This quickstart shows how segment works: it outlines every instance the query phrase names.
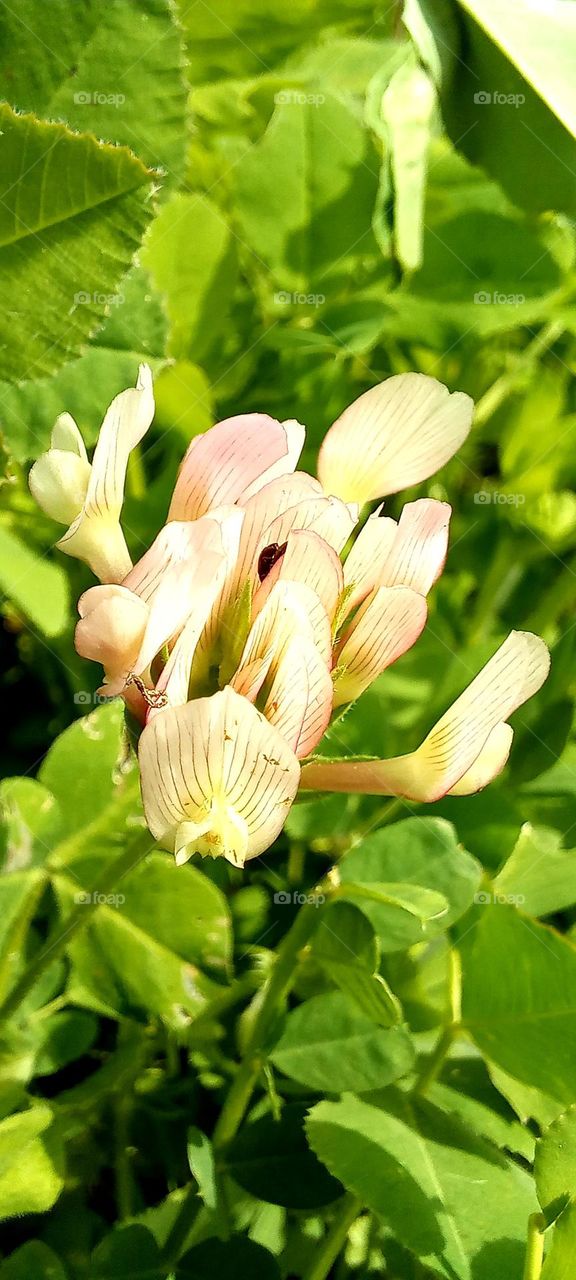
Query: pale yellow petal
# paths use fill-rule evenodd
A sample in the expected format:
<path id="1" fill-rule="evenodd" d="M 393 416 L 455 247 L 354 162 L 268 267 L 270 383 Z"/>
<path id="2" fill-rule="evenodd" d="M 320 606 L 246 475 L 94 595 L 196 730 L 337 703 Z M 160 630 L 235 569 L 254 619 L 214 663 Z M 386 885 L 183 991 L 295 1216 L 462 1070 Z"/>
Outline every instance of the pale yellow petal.
<path id="1" fill-rule="evenodd" d="M 152 719 L 140 737 L 139 752 L 143 800 L 147 822 L 154 837 L 179 854 L 181 860 L 195 852 L 224 857 L 237 866 L 265 851 L 279 833 L 297 789 L 300 771 L 298 761 L 276 728 L 267 722 L 251 703 L 228 688 L 208 698 L 194 700 L 180 707 L 166 709 Z"/>
<path id="2" fill-rule="evenodd" d="M 425 626 L 427 611 L 425 599 L 414 591 L 401 587 L 382 587 L 369 596 L 361 606 L 343 635 L 335 654 L 337 674 L 334 685 L 334 705 L 338 706 L 354 700 L 385 670 L 415 643 Z"/>
<path id="3" fill-rule="evenodd" d="M 479 674 L 439 721 L 416 751 L 401 757 L 363 762 L 313 762 L 303 771 L 302 786 L 308 789 L 361 792 L 367 794 L 399 795 L 419 802 L 431 802 L 450 792 L 458 794 L 455 789 L 465 778 L 466 794 L 476 780 L 480 786 L 486 785 L 490 768 L 497 772 L 502 768 L 510 741 L 510 732 L 505 723 L 509 716 L 542 686 L 548 673 L 550 660 L 547 648 L 540 638 L 530 633 L 512 632 Z"/>
<path id="4" fill-rule="evenodd" d="M 142 438 L 150 425 L 154 412 L 154 403 L 151 373 L 147 365 L 141 365 L 136 386 L 121 393 L 114 400 L 105 415 L 94 454 L 86 496 L 82 509 L 58 545 L 66 553 L 86 561 L 101 580 L 107 582 L 121 582 L 131 569 L 131 561 L 119 521 L 129 454 Z"/>
<path id="5" fill-rule="evenodd" d="M 422 481 L 435 473 L 457 452 L 470 430 L 473 406 L 469 397 L 461 392 L 450 393 L 444 385 L 424 374 L 407 373 L 393 376 L 367 391 L 348 407 L 329 430 L 320 450 L 318 472 L 324 490 L 360 504 L 390 494 Z"/>
<path id="6" fill-rule="evenodd" d="M 329 725 L 333 703 L 333 687 L 329 669 L 311 640 L 303 636 L 294 636 L 285 648 L 278 664 L 263 711 L 269 722 L 275 725 L 298 757 L 302 758 L 309 754 L 319 742 Z"/>

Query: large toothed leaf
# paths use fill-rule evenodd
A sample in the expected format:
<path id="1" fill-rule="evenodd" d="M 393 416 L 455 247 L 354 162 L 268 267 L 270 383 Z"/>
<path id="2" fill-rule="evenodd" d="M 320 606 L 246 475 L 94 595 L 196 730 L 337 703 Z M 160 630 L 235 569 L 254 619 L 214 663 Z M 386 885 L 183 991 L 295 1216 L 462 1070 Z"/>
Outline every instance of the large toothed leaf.
<path id="1" fill-rule="evenodd" d="M 186 104 L 181 37 L 171 0 L 113 0 L 87 0 L 71 6 L 67 0 L 53 0 L 42 6 L 34 0 L 19 0 L 18 6 L 3 7 L 0 23 L 0 78 L 10 103 L 18 109 L 33 111 L 45 119 L 64 120 L 74 129 L 93 132 L 97 137 L 130 146 L 146 164 L 164 169 L 164 185 L 182 173 L 186 144 L 185 110 Z"/>
<path id="2" fill-rule="evenodd" d="M 63 125 L 42 123 L 30 115 L 18 115 L 7 104 L 0 108 L 0 284 L 3 302 L 0 324 L 0 377 L 13 382 L 50 373 L 76 353 L 106 315 L 123 274 L 128 268 L 152 211 L 149 189 L 150 175 L 142 163 L 127 149 L 100 144 L 93 135 L 73 133 Z"/>

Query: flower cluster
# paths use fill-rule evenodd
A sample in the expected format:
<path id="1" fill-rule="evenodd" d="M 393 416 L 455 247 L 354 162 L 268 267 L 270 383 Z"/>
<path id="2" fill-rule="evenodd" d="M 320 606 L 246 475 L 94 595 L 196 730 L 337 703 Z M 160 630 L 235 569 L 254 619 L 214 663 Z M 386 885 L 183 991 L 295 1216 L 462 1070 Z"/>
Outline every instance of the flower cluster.
<path id="1" fill-rule="evenodd" d="M 263 852 L 277 836 L 298 790 L 355 791 L 431 802 L 446 794 L 468 794 L 486 785 L 505 765 L 513 738 L 508 716 L 542 685 L 549 667 L 544 643 L 532 634 L 513 632 L 414 753 L 390 759 L 329 761 L 312 755 L 337 710 L 349 705 L 417 640 L 426 623 L 428 593 L 442 570 L 447 550 L 450 506 L 424 498 L 405 505 L 398 523 L 377 509 L 365 519 L 366 505 L 428 478 L 455 454 L 471 429 L 472 401 L 423 374 L 394 375 L 360 396 L 329 429 L 319 453 L 318 480 L 297 469 L 305 429 L 296 421 L 279 422 L 259 412 L 228 418 L 192 441 L 180 468 L 165 525 L 139 563 L 132 565 L 120 521 L 128 456 L 152 423 L 154 404 L 150 369 L 141 365 L 137 386 L 118 395 L 106 413 L 91 465 L 76 423 L 65 413 L 55 424 L 51 449 L 34 464 L 30 477 L 31 492 L 47 514 L 69 526 L 57 546 L 87 562 L 101 582 L 80 597 L 77 651 L 104 666 L 103 694 L 122 697 L 142 727 L 138 749 L 145 814 L 152 833 L 183 862 L 194 853 L 222 855 L 236 866 Z"/>

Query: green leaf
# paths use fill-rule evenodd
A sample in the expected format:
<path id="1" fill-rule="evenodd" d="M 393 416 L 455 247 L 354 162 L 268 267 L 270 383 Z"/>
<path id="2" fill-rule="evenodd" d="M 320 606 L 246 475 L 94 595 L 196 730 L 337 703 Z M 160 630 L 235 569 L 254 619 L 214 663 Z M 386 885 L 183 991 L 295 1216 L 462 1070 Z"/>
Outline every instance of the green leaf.
<path id="1" fill-rule="evenodd" d="M 0 1264 L 0 1280 L 31 1280 L 31 1276 L 36 1280 L 67 1280 L 67 1276 L 58 1258 L 48 1246 L 40 1241 L 32 1240 L 20 1247 Z"/>
<path id="2" fill-rule="evenodd" d="M 435 92 L 431 81 L 422 68 L 408 61 L 396 71 L 384 93 L 382 101 L 382 114 L 387 127 L 391 152 L 391 164 L 394 189 L 394 225 L 396 254 L 403 268 L 408 271 L 416 270 L 421 266 L 423 253 L 423 222 L 427 159 L 435 101 Z"/>
<path id="3" fill-rule="evenodd" d="M 225 1168 L 244 1189 L 267 1203 L 282 1205 L 294 1209 L 311 1209 L 330 1203 L 342 1194 L 341 1184 L 325 1170 L 307 1144 L 303 1126 L 306 1109 L 299 1104 L 291 1103 L 284 1106 L 278 1121 L 268 1114 L 247 1125 L 241 1130 L 228 1149 Z"/>
<path id="4" fill-rule="evenodd" d="M 544 1133 L 537 1144 L 534 1165 L 534 1174 L 538 1197 L 548 1223 L 552 1222 L 576 1195 L 576 1107 L 571 1107 L 554 1121 Z"/>
<path id="5" fill-rule="evenodd" d="M 137 814 L 135 769 L 124 761 L 123 711 L 118 701 L 102 706 L 70 725 L 54 742 L 40 768 L 39 778 L 60 804 L 62 813 L 62 836 L 70 836 L 76 833 L 85 840 L 86 832 L 109 825 L 109 834 L 117 835 L 116 826 L 131 808 Z M 71 779 L 73 779 L 73 804 L 69 803 L 71 798 Z M 64 861 L 62 849 L 56 861 Z"/>
<path id="6" fill-rule="evenodd" d="M 271 1055 L 271 1061 L 287 1075 L 314 1089 L 333 1092 L 350 1089 L 360 1092 L 384 1086 L 408 1073 L 413 1065 L 414 1053 L 410 1038 L 403 1027 L 384 1028 L 362 1013 L 348 997 L 338 991 L 315 996 L 288 1014 L 284 1030 Z"/>
<path id="7" fill-rule="evenodd" d="M 331 1171 L 380 1218 L 393 1235 L 438 1275 L 450 1280 L 494 1280 L 494 1276 L 518 1275 L 524 1250 L 527 1216 L 535 1206 L 529 1176 L 485 1142 L 473 1135 L 457 1120 L 424 1103 L 413 1107 L 407 1099 L 390 1094 L 382 1100 L 393 1108 L 392 1112 L 350 1095 L 338 1102 L 321 1101 L 310 1111 L 306 1128 L 311 1147 Z"/>
<path id="8" fill-rule="evenodd" d="M 163 167 L 171 181 L 183 173 L 186 140 L 185 114 L 186 90 L 183 78 L 183 54 L 173 9 L 168 0 L 141 0 L 136 7 L 130 0 L 88 0 L 72 9 L 65 0 L 50 0 L 49 10 L 31 0 L 20 0 L 18 12 L 6 9 L 3 14 L 0 75 L 12 105 L 50 119 L 65 120 L 74 129 L 93 132 L 100 138 L 130 146 L 147 165 Z"/>
<path id="9" fill-rule="evenodd" d="M 471 1131 L 493 1143 L 502 1150 L 520 1154 L 530 1163 L 534 1157 L 534 1138 L 529 1130 L 517 1121 L 494 1090 L 493 1105 L 489 1105 L 484 1097 L 471 1096 L 467 1088 L 466 1066 L 483 1066 L 482 1062 L 465 1062 L 461 1065 L 457 1060 L 450 1064 L 453 1068 L 453 1085 L 447 1085 L 444 1080 L 433 1082 L 427 1090 L 427 1098 L 436 1106 L 459 1118 Z"/>
<path id="10" fill-rule="evenodd" d="M 574 26 L 573 7 L 559 0 L 544 5 L 522 3 L 502 9 L 497 0 L 461 0 L 459 16 L 460 31 L 453 43 L 444 28 L 435 32 L 437 44 L 451 45 L 451 75 L 444 80 L 442 98 L 445 121 L 455 142 L 472 160 L 494 175 L 519 205 L 535 212 L 552 208 L 573 214 L 575 206 L 574 184 L 570 169 L 573 150 L 574 112 L 573 78 L 569 65 Z M 538 172 L 538 182 L 526 181 L 527 168 Z"/>
<path id="11" fill-rule="evenodd" d="M 541 1275 L 541 1280 L 571 1280 L 574 1272 L 574 1258 L 576 1254 L 576 1205 L 570 1204 L 557 1220 L 553 1229 L 551 1246 L 546 1255 Z"/>
<path id="12" fill-rule="evenodd" d="M 143 1226 L 135 1224 L 119 1226 L 102 1240 L 92 1255 L 90 1274 L 93 1280 L 162 1280 L 166 1269 L 162 1267 L 159 1248 L 151 1232 Z"/>
<path id="13" fill-rule="evenodd" d="M 37 1052 L 35 1071 L 36 1076 L 47 1076 L 55 1073 L 68 1064 L 83 1056 L 91 1047 L 98 1035 L 98 1021 L 90 1014 L 80 1010 L 65 1010 L 46 1018 L 42 1018 L 35 1024 Z"/>
<path id="14" fill-rule="evenodd" d="M 12 602 L 18 611 L 46 636 L 51 638 L 60 635 L 64 630 L 70 617 L 70 596 L 68 579 L 61 565 L 41 557 L 7 529 L 0 527 L 0 592 Z"/>
<path id="15" fill-rule="evenodd" d="M 484 1055 L 518 1079 L 568 1103 L 576 1100 L 574 1057 L 576 1053 L 576 949 L 558 934 L 507 906 L 486 905 L 477 907 L 478 920 L 463 937 L 461 947 L 463 970 L 463 1023 Z"/>
<path id="16" fill-rule="evenodd" d="M 227 1241 L 207 1240 L 189 1250 L 181 1259 L 176 1269 L 175 1280 L 213 1280 L 215 1276 L 220 1280 L 268 1280 L 280 1280 L 281 1273 L 277 1262 L 273 1255 L 260 1244 L 244 1236 L 236 1235 Z"/>
<path id="17" fill-rule="evenodd" d="M 52 1112 L 48 1106 L 41 1104 L 0 1122 L 0 1217 L 7 1218 L 26 1213 L 43 1212 L 51 1208 L 58 1197 L 63 1186 L 63 1179 L 61 1171 L 61 1155 L 58 1144 L 49 1130 L 52 1123 Z"/>
<path id="18" fill-rule="evenodd" d="M 177 868 L 167 855 L 153 854 L 123 878 L 117 892 L 108 896 L 81 935 L 72 942 L 69 952 L 73 964 L 69 996 L 79 1003 L 114 1016 L 151 1012 L 176 1030 L 183 1027 L 228 990 L 205 973 L 226 976 L 230 944 L 229 919 L 225 900 L 216 886 L 194 867 Z M 89 896 L 78 892 L 78 881 L 72 884 L 59 875 L 55 881 L 61 902 L 69 910 L 73 897 L 78 903 Z"/>
<path id="19" fill-rule="evenodd" d="M 85 442 L 89 445 L 95 442 L 107 407 L 118 393 L 135 384 L 139 362 L 152 360 L 148 349 L 130 351 L 91 347 L 78 359 L 66 365 L 51 377 L 24 382 L 17 386 L 0 381 L 0 415 L 15 456 L 20 461 L 35 457 L 49 447 L 51 431 L 57 416 L 64 410 L 70 412 L 80 426 Z"/>
<path id="20" fill-rule="evenodd" d="M 235 201 L 242 234 L 257 253 L 257 261 L 266 266 L 280 289 L 308 292 L 315 285 L 326 294 L 331 273 L 351 272 L 359 258 L 376 248 L 369 228 L 378 185 L 377 163 L 374 150 L 360 122 L 344 104 L 330 95 L 321 95 L 322 102 L 313 102 L 309 100 L 277 106 L 262 140 L 245 153 L 235 170 Z"/>
<path id="21" fill-rule="evenodd" d="M 201 360 L 222 335 L 235 284 L 236 268 L 234 245 L 225 215 L 208 198 L 201 195 L 177 194 L 164 206 L 152 226 L 143 251 L 143 259 L 158 290 L 164 295 L 169 322 L 168 354 L 180 359 Z"/>
<path id="22" fill-rule="evenodd" d="M 367 1017 L 386 1028 L 401 1021 L 401 1008 L 399 1002 L 377 970 L 379 958 L 379 948 L 374 931 L 367 918 L 353 905 L 343 902 L 334 902 L 322 913 L 312 941 L 312 955 L 332 981 L 354 1001 L 360 1011 Z"/>
<path id="23" fill-rule="evenodd" d="M 498 0 L 459 0 L 462 4 L 501 49 L 567 129 L 576 137 L 576 98 L 571 51 L 576 35 L 576 12 L 573 5 L 567 5 L 558 0 L 545 4 L 511 6 L 503 12 Z"/>
<path id="24" fill-rule="evenodd" d="M 416 942 L 444 931 L 468 909 L 481 876 L 481 870 L 477 862 L 459 846 L 454 828 L 446 820 L 435 818 L 417 818 L 394 824 L 363 839 L 340 861 L 339 870 L 343 891 L 352 886 L 367 887 L 403 882 L 440 895 L 449 903 L 449 911 L 424 925 L 414 913 L 362 897 L 355 899 L 357 905 L 367 916 L 376 930 L 384 953 L 405 949 Z"/>
<path id="25" fill-rule="evenodd" d="M 38 868 L 1 875 L 0 880 L 0 999 L 4 998 L 22 962 L 21 953 L 29 926 L 40 897 L 46 884 L 46 878 Z"/>
<path id="26" fill-rule="evenodd" d="M 63 125 L 42 123 L 29 115 L 17 115 L 6 105 L 0 107 L 2 178 L 0 182 L 0 277 L 4 299 L 3 318 L 0 324 L 0 376 L 12 382 L 53 372 L 75 353 L 102 322 L 123 272 L 127 271 L 152 211 L 148 198 L 149 173 L 127 149 L 101 144 L 91 135 L 73 133 Z"/>
<path id="27" fill-rule="evenodd" d="M 576 903 L 576 850 L 566 850 L 562 848 L 562 839 L 558 832 L 546 827 L 533 827 L 528 823 L 523 826 L 517 843 L 509 858 L 493 882 L 494 892 L 516 902 L 528 914 L 536 916 L 549 915 Z"/>
<path id="28" fill-rule="evenodd" d="M 360 885 L 346 885 L 343 893 L 359 901 L 366 900 L 397 908 L 416 918 L 422 925 L 441 918 L 448 913 L 449 905 L 446 898 L 436 891 L 417 885 L 390 882 L 386 883 L 373 882 Z"/>
<path id="29" fill-rule="evenodd" d="M 199 1194 L 207 1209 L 216 1210 L 218 1203 L 218 1196 L 216 1182 L 216 1173 L 212 1143 L 205 1133 L 192 1126 L 188 1131 L 188 1160 L 191 1173 L 198 1183 Z"/>
<path id="30" fill-rule="evenodd" d="M 32 866 L 42 865 L 47 855 L 53 847 L 61 829 L 61 818 L 58 804 L 50 791 L 35 779 L 14 777 L 0 781 L 0 819 L 2 826 L 0 839 L 2 848 L 2 871 L 9 872 L 24 870 Z"/>

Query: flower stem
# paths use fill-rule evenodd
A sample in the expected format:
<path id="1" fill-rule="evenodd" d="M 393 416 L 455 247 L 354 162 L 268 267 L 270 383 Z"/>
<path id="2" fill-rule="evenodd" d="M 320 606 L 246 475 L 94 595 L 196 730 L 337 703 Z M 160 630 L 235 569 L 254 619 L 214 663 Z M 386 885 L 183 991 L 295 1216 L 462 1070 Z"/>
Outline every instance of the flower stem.
<path id="1" fill-rule="evenodd" d="M 62 953 L 81 929 L 87 924 L 99 906 L 102 895 L 109 893 L 123 877 L 131 871 L 154 847 L 154 842 L 148 831 L 142 831 L 128 847 L 108 865 L 101 876 L 85 894 L 86 901 L 81 902 L 48 938 L 44 945 L 38 951 L 0 1007 L 0 1023 L 7 1021 L 14 1015 L 39 977 Z"/>
<path id="2" fill-rule="evenodd" d="M 213 1137 L 214 1146 L 221 1149 L 234 1137 L 243 1119 L 262 1065 L 262 1050 L 277 1009 L 290 989 L 301 950 L 307 942 L 318 921 L 318 909 L 314 903 L 309 903 L 302 907 L 279 947 L 275 964 L 267 986 L 264 988 L 245 1051 L 244 1058 L 232 1085 L 214 1130 Z"/>
<path id="3" fill-rule="evenodd" d="M 530 1216 L 528 1226 L 527 1246 L 523 1276 L 523 1280 L 540 1280 L 542 1268 L 544 1251 L 544 1233 L 546 1224 L 542 1214 L 537 1212 Z"/>
<path id="4" fill-rule="evenodd" d="M 424 1094 L 437 1077 L 460 1029 L 461 1017 L 461 998 L 462 976 L 460 954 L 453 946 L 449 953 L 448 991 L 449 1003 L 449 1009 L 448 1020 L 431 1055 L 426 1061 L 414 1087 L 414 1094 Z"/>
<path id="5" fill-rule="evenodd" d="M 318 923 L 318 908 L 312 903 L 307 903 L 299 912 L 279 947 L 274 967 L 267 984 L 257 996 L 259 1004 L 241 1063 L 231 1086 L 212 1135 L 215 1152 L 219 1152 L 233 1139 L 241 1124 L 247 1110 L 264 1061 L 264 1051 L 268 1034 L 278 1008 L 290 989 L 301 952 Z M 176 1263 L 184 1243 L 195 1237 L 189 1235 L 195 1223 L 198 1232 L 206 1220 L 206 1215 L 199 1204 L 196 1183 L 192 1182 L 188 1188 L 165 1244 L 162 1257 L 164 1266 L 171 1267 Z"/>
<path id="6" fill-rule="evenodd" d="M 362 1211 L 364 1206 L 361 1199 L 350 1193 L 337 1205 L 337 1216 L 333 1224 L 315 1253 L 311 1266 L 305 1274 L 305 1280 L 325 1280 L 329 1274 L 333 1265 L 346 1242 L 349 1231 L 356 1219 Z"/>

